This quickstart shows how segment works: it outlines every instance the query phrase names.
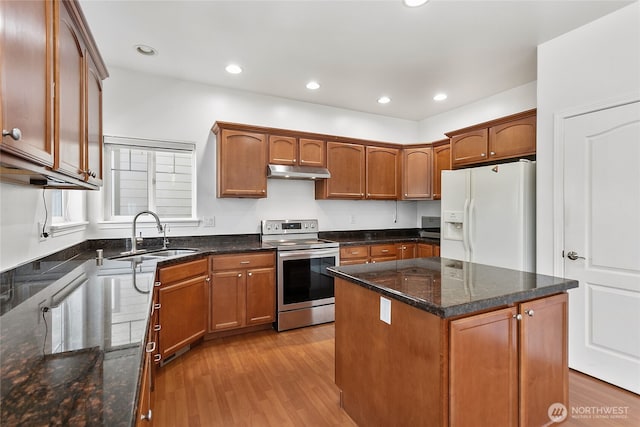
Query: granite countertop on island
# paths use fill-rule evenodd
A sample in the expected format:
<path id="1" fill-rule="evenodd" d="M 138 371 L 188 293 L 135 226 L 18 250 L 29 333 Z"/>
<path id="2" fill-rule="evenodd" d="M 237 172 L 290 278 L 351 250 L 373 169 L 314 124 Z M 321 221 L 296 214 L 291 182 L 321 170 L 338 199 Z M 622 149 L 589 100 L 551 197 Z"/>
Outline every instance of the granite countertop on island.
<path id="1" fill-rule="evenodd" d="M 437 257 L 432 257 L 335 267 L 327 268 L 330 274 L 441 317 L 446 318 L 454 317 L 514 304 L 524 301 L 559 293 L 578 286 L 578 281 L 544 275 Z"/>

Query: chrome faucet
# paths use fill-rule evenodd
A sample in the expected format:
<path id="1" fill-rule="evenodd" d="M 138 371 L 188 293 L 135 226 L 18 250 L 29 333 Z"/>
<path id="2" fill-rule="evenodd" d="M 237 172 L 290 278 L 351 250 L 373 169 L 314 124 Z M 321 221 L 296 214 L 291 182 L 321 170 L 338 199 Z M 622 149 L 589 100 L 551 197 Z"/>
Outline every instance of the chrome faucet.
<path id="1" fill-rule="evenodd" d="M 132 226 L 131 250 L 132 254 L 137 252 L 137 243 L 142 241 L 142 237 L 139 238 L 140 240 L 136 237 L 136 222 L 139 216 L 145 214 L 149 214 L 154 217 L 157 224 L 157 228 L 159 233 L 163 233 L 163 228 L 160 222 L 160 220 L 157 214 L 148 210 L 144 210 L 146 211 L 142 211 L 135 215 Z"/>

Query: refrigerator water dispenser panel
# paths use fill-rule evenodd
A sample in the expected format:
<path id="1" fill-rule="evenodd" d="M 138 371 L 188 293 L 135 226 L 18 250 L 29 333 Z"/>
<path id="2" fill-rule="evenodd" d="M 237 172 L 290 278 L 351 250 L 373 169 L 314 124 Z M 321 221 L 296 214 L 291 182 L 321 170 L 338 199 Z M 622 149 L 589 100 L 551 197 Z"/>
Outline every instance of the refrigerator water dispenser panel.
<path id="1" fill-rule="evenodd" d="M 454 240 L 463 240 L 464 219 L 464 213 L 461 211 L 444 211 L 442 216 L 444 225 L 443 234 L 443 239 Z"/>

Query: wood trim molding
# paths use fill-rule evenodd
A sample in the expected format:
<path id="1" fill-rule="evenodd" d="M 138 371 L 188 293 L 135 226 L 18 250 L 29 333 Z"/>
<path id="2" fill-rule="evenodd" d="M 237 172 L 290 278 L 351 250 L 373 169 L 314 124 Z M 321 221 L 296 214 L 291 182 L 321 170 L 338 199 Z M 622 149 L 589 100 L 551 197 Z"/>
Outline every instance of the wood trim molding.
<path id="1" fill-rule="evenodd" d="M 491 127 L 497 125 L 505 123 L 527 117 L 537 114 L 537 109 L 533 108 L 535 109 L 528 110 L 518 113 L 477 124 L 445 133 L 446 136 L 450 138 L 457 135 L 466 133 L 474 130 Z"/>

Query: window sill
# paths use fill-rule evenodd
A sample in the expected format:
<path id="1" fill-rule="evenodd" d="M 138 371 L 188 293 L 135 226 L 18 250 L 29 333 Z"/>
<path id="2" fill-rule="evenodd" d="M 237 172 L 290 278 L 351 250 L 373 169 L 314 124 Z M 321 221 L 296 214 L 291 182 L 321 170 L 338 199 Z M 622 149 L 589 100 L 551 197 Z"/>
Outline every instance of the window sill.
<path id="1" fill-rule="evenodd" d="M 71 222 L 52 224 L 49 227 L 52 237 L 70 234 L 86 230 L 90 222 L 84 221 L 78 221 L 76 222 Z"/>
<path id="2" fill-rule="evenodd" d="M 161 224 L 167 224 L 171 227 L 198 227 L 202 221 L 197 218 L 169 218 L 167 219 L 161 219 Z M 98 229 L 131 229 L 133 218 L 130 219 L 122 219 L 96 222 Z M 136 223 L 136 227 L 139 229 L 156 227 L 156 222 L 152 220 L 140 218 Z"/>

